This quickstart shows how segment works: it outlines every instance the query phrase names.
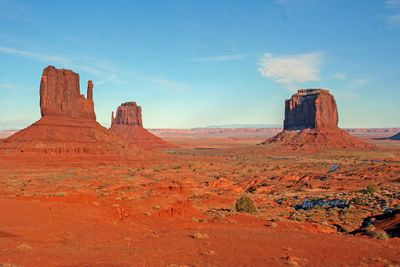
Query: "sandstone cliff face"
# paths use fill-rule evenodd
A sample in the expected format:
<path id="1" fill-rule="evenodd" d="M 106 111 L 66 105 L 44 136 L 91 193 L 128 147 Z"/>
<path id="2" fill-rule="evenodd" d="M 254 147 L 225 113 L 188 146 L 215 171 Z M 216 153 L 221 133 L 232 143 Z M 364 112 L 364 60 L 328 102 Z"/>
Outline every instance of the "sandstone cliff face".
<path id="1" fill-rule="evenodd" d="M 140 147 L 129 142 L 125 139 L 101 126 L 96 120 L 93 99 L 93 83 L 88 81 L 87 98 L 80 94 L 79 83 L 79 75 L 70 70 L 60 69 L 50 66 L 44 69 L 40 89 L 40 102 L 42 118 L 28 127 L 19 131 L 6 139 L 0 141 L 0 162 L 6 161 L 12 164 L 32 164 L 36 166 L 43 164 L 59 166 L 76 166 L 112 164 L 116 161 L 141 166 L 154 156 Z"/>
<path id="2" fill-rule="evenodd" d="M 140 106 L 137 106 L 136 102 L 126 102 L 122 104 L 117 109 L 116 116 L 114 119 L 114 111 L 112 114 L 112 125 L 116 124 L 121 125 L 121 124 L 126 125 L 138 126 L 143 127 L 142 118 L 142 111 Z"/>
<path id="3" fill-rule="evenodd" d="M 338 127 L 338 113 L 335 98 L 325 89 L 301 89 L 288 100 L 285 101 L 285 109 L 284 130 L 275 136 L 268 139 L 261 144 L 275 144 L 284 145 L 295 150 L 299 149 L 311 151 L 315 151 L 321 148 L 370 148 L 374 146 L 357 139 Z"/>
<path id="4" fill-rule="evenodd" d="M 338 113 L 335 99 L 329 92 L 329 90 L 321 89 L 301 89 L 288 100 L 285 101 L 285 111 L 284 130 L 310 129 L 337 128 L 338 122 Z"/>
<path id="5" fill-rule="evenodd" d="M 141 107 L 136 104 L 136 102 L 127 102 L 122 104 L 117 108 L 116 117 L 114 117 L 114 111 L 112 114 L 110 131 L 117 133 L 117 134 L 126 138 L 132 142 L 141 146 L 151 148 L 170 148 L 175 147 L 172 143 L 167 142 L 151 133 L 147 130 L 143 128 L 142 117 L 142 111 Z"/>
<path id="6" fill-rule="evenodd" d="M 88 81 L 87 98 L 80 94 L 79 75 L 70 70 L 62 69 L 57 69 L 53 66 L 49 66 L 44 69 L 41 81 L 40 90 L 40 104 L 42 117 L 49 116 L 63 116 L 73 118 L 79 118 L 96 120 L 94 109 L 93 96 L 93 85 L 92 81 Z"/>

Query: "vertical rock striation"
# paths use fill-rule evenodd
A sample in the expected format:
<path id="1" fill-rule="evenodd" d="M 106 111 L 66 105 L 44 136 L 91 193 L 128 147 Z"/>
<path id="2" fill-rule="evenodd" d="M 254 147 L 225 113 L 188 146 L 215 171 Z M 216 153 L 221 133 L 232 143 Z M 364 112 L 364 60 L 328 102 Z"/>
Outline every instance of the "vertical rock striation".
<path id="1" fill-rule="evenodd" d="M 134 143 L 144 147 L 153 148 L 170 148 L 175 147 L 172 143 L 167 142 L 151 133 L 143 128 L 142 115 L 142 111 L 141 107 L 136 104 L 136 102 L 127 102 L 122 104 L 118 107 L 116 113 L 116 117 L 112 111 L 111 124 L 110 130 L 126 138 Z"/>
<path id="2" fill-rule="evenodd" d="M 338 127 L 338 113 L 335 98 L 325 89 L 301 89 L 289 99 L 285 101 L 285 107 L 284 130 L 275 136 L 262 143 L 263 144 L 276 144 L 285 145 L 294 149 L 308 149 L 315 150 L 321 148 L 370 148 L 374 146 L 357 139 Z"/>
<path id="3" fill-rule="evenodd" d="M 70 70 L 62 69 L 57 69 L 52 66 L 50 66 L 44 69 L 40 86 L 40 104 L 42 117 L 49 116 L 63 116 L 73 118 L 79 118 L 96 120 L 94 109 L 93 96 L 93 85 L 92 81 L 88 81 L 87 100 L 80 92 L 79 75 Z"/>
<path id="4" fill-rule="evenodd" d="M 301 89 L 288 100 L 285 101 L 285 109 L 284 130 L 299 130 L 307 128 L 314 129 L 333 128 L 337 128 L 338 124 L 338 113 L 335 99 L 329 92 L 329 90 L 323 89 Z"/>
<path id="5" fill-rule="evenodd" d="M 30 126 L 20 131 L 0 142 L 0 160 L 14 161 L 18 164 L 24 160 L 30 164 L 48 164 L 52 162 L 56 165 L 93 165 L 116 161 L 121 162 L 127 161 L 135 164 L 142 165 L 145 159 L 149 156 L 148 152 L 124 139 L 100 125 L 96 120 L 93 98 L 93 82 L 89 80 L 87 90 L 87 98 L 80 94 L 79 75 L 70 70 L 62 69 L 56 69 L 53 65 L 44 69 L 40 86 L 40 104 L 42 118 Z"/>
<path id="6" fill-rule="evenodd" d="M 112 112 L 112 124 L 127 125 L 143 127 L 142 118 L 142 110 L 140 106 L 137 106 L 136 102 L 125 102 L 118 107 L 116 112 L 116 116 L 114 119 L 114 112 Z"/>

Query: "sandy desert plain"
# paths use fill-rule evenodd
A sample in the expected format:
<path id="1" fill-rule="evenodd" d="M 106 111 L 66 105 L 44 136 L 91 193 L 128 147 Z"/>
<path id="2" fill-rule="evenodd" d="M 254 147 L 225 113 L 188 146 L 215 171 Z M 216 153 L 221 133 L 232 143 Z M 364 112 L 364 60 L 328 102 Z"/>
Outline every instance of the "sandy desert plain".
<path id="1" fill-rule="evenodd" d="M 41 85 L 41 101 L 42 119 L 27 128 L 1 140 L 0 152 L 0 266 L 285 266 L 400 266 L 400 141 L 388 139 L 400 129 L 348 129 L 357 139 L 342 131 L 337 138 L 345 139 L 344 148 L 335 148 L 336 140 L 329 147 L 325 143 L 337 131 L 336 104 L 332 105 L 333 113 L 327 115 L 333 126 L 326 126 L 323 119 L 315 122 L 324 124 L 320 131 L 312 134 L 326 139 L 289 139 L 296 143 L 292 145 L 264 141 L 278 133 L 283 129 L 193 129 L 189 130 L 157 129 L 146 131 L 141 125 L 141 109 L 133 102 L 127 102 L 118 108 L 113 124 L 131 128 L 135 142 L 129 140 L 129 136 L 122 137 L 99 125 L 95 120 L 92 97 L 93 87 L 89 81 L 87 99 L 80 95 L 79 84 L 68 88 L 62 84 L 72 84 L 77 74 L 49 67 L 44 70 Z M 301 93 L 305 97 L 317 97 L 322 104 L 333 99 L 325 90 L 314 89 Z M 64 105 L 61 111 L 57 105 L 60 101 Z"/>

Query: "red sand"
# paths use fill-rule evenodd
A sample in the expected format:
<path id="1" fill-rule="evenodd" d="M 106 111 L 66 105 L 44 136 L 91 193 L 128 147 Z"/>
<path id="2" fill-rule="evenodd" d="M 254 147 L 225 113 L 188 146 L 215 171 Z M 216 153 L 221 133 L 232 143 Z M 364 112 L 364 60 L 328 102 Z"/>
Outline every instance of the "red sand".
<path id="1" fill-rule="evenodd" d="M 388 241 L 377 240 L 366 236 L 353 236 L 340 233 L 335 225 L 339 225 L 349 232 L 359 228 L 364 218 L 374 214 L 383 213 L 381 209 L 375 210 L 375 197 L 360 205 L 354 205 L 346 212 L 332 210 L 326 211 L 318 209 L 302 212 L 294 211 L 293 205 L 309 197 L 341 195 L 349 199 L 366 196 L 361 190 L 371 183 L 377 184 L 379 188 L 378 195 L 389 199 L 388 206 L 399 206 L 399 200 L 392 197 L 400 188 L 397 180 L 400 174 L 400 149 L 379 147 L 367 151 L 325 150 L 317 154 L 289 153 L 276 149 L 274 145 L 256 146 L 254 140 L 206 139 L 198 140 L 190 138 L 178 142 L 190 144 L 186 149 L 169 150 L 167 156 L 139 167 L 115 160 L 104 160 L 104 166 L 66 167 L 44 167 L 45 163 L 32 167 L 10 167 L 1 157 L 0 200 L 0 263 L 27 266 L 161 266 L 264 266 L 297 265 L 304 266 L 353 265 L 383 266 L 400 264 L 400 238 L 392 238 Z M 234 211 L 235 202 L 243 194 L 253 199 L 258 211 L 254 214 L 242 214 Z M 327 174 L 334 162 L 341 166 L 337 171 Z"/>

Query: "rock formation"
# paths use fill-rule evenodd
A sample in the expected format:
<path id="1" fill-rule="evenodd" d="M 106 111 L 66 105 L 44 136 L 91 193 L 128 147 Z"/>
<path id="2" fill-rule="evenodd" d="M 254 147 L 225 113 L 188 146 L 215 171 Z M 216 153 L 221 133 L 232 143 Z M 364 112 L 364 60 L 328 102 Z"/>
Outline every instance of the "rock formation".
<path id="1" fill-rule="evenodd" d="M 321 89 L 301 89 L 288 100 L 285 101 L 285 109 L 284 130 L 301 130 L 307 128 L 314 129 L 337 128 L 338 122 L 338 113 L 335 99 L 329 92 L 329 90 Z"/>
<path id="2" fill-rule="evenodd" d="M 50 66 L 44 69 L 41 81 L 40 90 L 40 104 L 42 117 L 47 116 L 65 116 L 71 118 L 82 118 L 95 120 L 96 118 L 94 110 L 93 93 L 93 85 L 92 81 L 88 81 L 87 95 L 87 99 L 82 95 L 80 93 L 79 75 L 70 70 L 62 69 L 59 70 L 52 66 Z"/>
<path id="3" fill-rule="evenodd" d="M 277 135 L 265 141 L 263 144 L 270 143 L 280 144 L 290 146 L 295 149 L 302 148 L 310 148 L 314 149 L 323 148 L 369 148 L 373 145 L 364 142 L 352 136 L 342 129 L 338 128 L 338 113 L 335 98 L 325 89 L 301 89 L 289 99 L 285 101 L 285 107 L 284 130 Z"/>
<path id="4" fill-rule="evenodd" d="M 142 118 L 142 111 L 140 106 L 137 106 L 136 102 L 128 102 L 121 104 L 122 105 L 117 108 L 117 110 L 116 118 L 114 118 L 114 112 L 112 112 L 112 120 L 111 124 L 128 125 L 143 127 Z"/>
<path id="5" fill-rule="evenodd" d="M 127 102 L 120 105 L 117 109 L 116 113 L 116 117 L 114 117 L 114 112 L 112 112 L 111 123 L 110 131 L 114 132 L 141 146 L 151 148 L 168 148 L 175 147 L 174 145 L 154 135 L 145 129 L 143 128 L 142 117 L 142 110 L 140 106 L 137 106 L 136 102 Z"/>
<path id="6" fill-rule="evenodd" d="M 370 217 L 365 218 L 360 228 L 350 233 L 357 235 L 364 234 L 369 234 L 368 226 L 373 225 L 374 231 L 379 230 L 383 230 L 391 237 L 400 237 L 400 209 L 395 210 L 390 210 L 382 214 L 369 216 Z"/>
<path id="7" fill-rule="evenodd" d="M 87 98 L 80 94 L 79 75 L 70 70 L 60 69 L 50 66 L 44 69 L 40 87 L 40 105 L 42 118 L 30 126 L 16 133 L 0 142 L 0 157 L 17 160 L 19 158 L 24 157 L 34 161 L 46 157 L 48 161 L 62 158 L 63 163 L 73 160 L 78 163 L 83 157 L 92 164 L 95 158 L 101 161 L 119 161 L 124 160 L 140 164 L 150 154 L 137 146 L 128 142 L 123 138 L 109 131 L 97 122 L 94 110 L 93 95 L 93 83 L 88 81 Z"/>

